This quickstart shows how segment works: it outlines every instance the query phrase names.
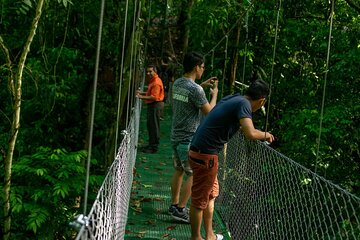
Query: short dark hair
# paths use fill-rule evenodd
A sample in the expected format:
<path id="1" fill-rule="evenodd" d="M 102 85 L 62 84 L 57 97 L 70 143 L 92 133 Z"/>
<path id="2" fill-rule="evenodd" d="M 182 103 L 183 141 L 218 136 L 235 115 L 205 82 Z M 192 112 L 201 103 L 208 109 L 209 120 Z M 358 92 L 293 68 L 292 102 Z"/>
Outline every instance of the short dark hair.
<path id="1" fill-rule="evenodd" d="M 148 65 L 147 68 L 152 68 L 155 73 L 157 73 L 157 69 L 156 65 L 150 64 L 152 65 Z"/>
<path id="2" fill-rule="evenodd" d="M 204 59 L 203 55 L 199 54 L 201 53 L 193 52 L 189 52 L 184 56 L 183 63 L 184 72 L 186 73 L 191 72 L 194 68 L 195 66 L 203 64 L 205 62 Z"/>
<path id="3" fill-rule="evenodd" d="M 267 98 L 270 92 L 270 89 L 268 83 L 267 83 L 261 79 L 256 79 L 258 80 L 253 81 L 247 89 L 245 93 L 245 94 L 253 100 L 257 100 L 263 98 Z"/>

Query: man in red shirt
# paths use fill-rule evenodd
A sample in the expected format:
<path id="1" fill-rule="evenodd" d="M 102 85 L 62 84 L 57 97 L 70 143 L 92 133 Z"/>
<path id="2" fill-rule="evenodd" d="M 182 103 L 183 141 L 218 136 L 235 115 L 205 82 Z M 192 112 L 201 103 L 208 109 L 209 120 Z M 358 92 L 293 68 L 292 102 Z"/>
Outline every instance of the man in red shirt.
<path id="1" fill-rule="evenodd" d="M 155 153 L 158 151 L 158 147 L 160 139 L 160 122 L 161 110 L 163 106 L 164 93 L 164 89 L 162 81 L 159 77 L 156 71 L 156 66 L 151 65 L 146 68 L 146 79 L 148 83 L 148 88 L 146 92 L 137 91 L 137 95 L 136 96 L 140 99 L 144 100 L 147 105 L 147 128 L 149 136 L 149 145 L 145 148 L 144 148 L 143 152 L 150 153 Z"/>

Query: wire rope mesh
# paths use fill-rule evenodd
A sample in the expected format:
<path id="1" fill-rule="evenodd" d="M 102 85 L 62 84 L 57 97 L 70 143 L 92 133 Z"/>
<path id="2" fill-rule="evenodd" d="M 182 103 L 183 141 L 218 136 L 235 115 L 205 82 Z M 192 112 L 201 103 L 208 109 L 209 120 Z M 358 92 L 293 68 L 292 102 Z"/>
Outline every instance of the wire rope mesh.
<path id="1" fill-rule="evenodd" d="M 102 240 L 113 239 L 123 239 L 125 235 L 125 230 L 126 224 L 133 177 L 133 169 L 135 164 L 136 156 L 137 135 L 138 133 L 140 113 L 140 102 L 137 100 L 133 111 L 127 129 L 121 133 L 123 133 L 123 137 L 114 162 L 109 169 L 104 181 L 99 191 L 96 199 L 87 217 L 87 221 L 81 228 L 76 238 L 77 239 L 98 239 Z"/>
<path id="2" fill-rule="evenodd" d="M 217 210 L 226 224 L 233 239 L 240 240 L 267 239 L 360 239 L 360 199 L 300 165 L 261 142 L 257 141 L 248 141 L 239 133 L 227 144 L 226 149 L 221 155 L 219 167 L 219 181 L 221 192 L 216 204 Z"/>
<path id="3" fill-rule="evenodd" d="M 220 156 L 219 178 L 221 193 L 216 202 L 216 208 L 217 214 L 226 225 L 232 239 L 241 240 L 264 239 L 360 239 L 360 199 L 336 185 L 307 169 L 261 142 L 246 140 L 241 134 L 237 134 L 227 145 L 224 152 Z M 132 116 L 115 160 L 108 173 L 88 216 L 88 222 L 80 230 L 77 239 L 124 239 L 133 177 L 133 168 L 135 164 L 137 139 L 139 118 L 139 110 L 135 110 Z"/>

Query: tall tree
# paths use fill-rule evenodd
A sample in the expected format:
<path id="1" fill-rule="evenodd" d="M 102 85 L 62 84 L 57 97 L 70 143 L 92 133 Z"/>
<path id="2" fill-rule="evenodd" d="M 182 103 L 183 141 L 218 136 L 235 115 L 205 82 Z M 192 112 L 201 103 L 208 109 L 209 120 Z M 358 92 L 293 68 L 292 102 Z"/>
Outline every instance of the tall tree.
<path id="1" fill-rule="evenodd" d="M 179 34 L 180 34 L 179 38 L 179 42 L 182 43 L 182 49 L 183 55 L 187 52 L 189 41 L 190 33 L 190 29 L 189 25 L 191 18 L 191 12 L 194 2 L 194 0 L 182 0 L 182 2 L 180 14 L 178 21 L 178 25 L 180 30 Z"/>
<path id="2" fill-rule="evenodd" d="M 8 49 L 1 36 L 0 37 L 0 45 L 5 55 L 7 60 L 7 64 L 9 71 L 9 84 L 13 99 L 13 114 L 10 133 L 7 152 L 5 157 L 4 168 L 4 184 L 3 188 L 4 198 L 4 226 L 3 239 L 6 240 L 10 239 L 11 223 L 11 213 L 10 198 L 11 180 L 13 156 L 17 138 L 19 132 L 20 124 L 20 120 L 22 93 L 22 78 L 26 60 L 39 23 L 41 15 L 43 11 L 44 0 L 39 0 L 37 3 L 35 15 L 31 25 L 30 32 L 28 36 L 22 51 L 16 70 L 13 70 L 12 65 L 11 57 Z"/>

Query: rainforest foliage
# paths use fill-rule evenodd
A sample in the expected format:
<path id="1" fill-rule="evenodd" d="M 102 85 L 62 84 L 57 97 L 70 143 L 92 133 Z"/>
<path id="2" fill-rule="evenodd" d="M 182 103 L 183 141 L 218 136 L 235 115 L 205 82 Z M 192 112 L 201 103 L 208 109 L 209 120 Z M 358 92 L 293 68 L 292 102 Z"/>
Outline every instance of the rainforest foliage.
<path id="1" fill-rule="evenodd" d="M 271 95 L 266 107 L 266 114 L 255 113 L 256 127 L 271 131 L 277 138 L 276 150 L 354 194 L 360 197 L 360 62 L 360 3 L 353 0 L 255 1 L 223 0 L 130 0 L 124 1 L 106 0 L 99 65 L 90 176 L 89 205 L 92 202 L 108 168 L 114 159 L 115 131 L 126 127 L 129 100 L 133 97 L 133 89 L 119 86 L 125 82 L 140 82 L 139 73 L 131 72 L 134 46 L 141 55 L 137 64 L 143 67 L 146 63 L 160 64 L 163 58 L 172 66 L 175 78 L 180 77 L 182 57 L 186 51 L 193 50 L 203 53 L 206 57 L 206 68 L 204 78 L 216 75 L 220 80 L 220 97 L 243 89 L 243 84 L 247 85 L 251 76 L 256 73 L 271 84 Z M 90 130 L 91 104 L 92 98 L 101 1 L 85 0 L 72 1 L 68 0 L 2 0 L 0 6 L 0 154 L 4 193 L 1 202 L 6 207 L 8 201 L 11 219 L 11 235 L 13 239 L 72 239 L 75 233 L 68 225 L 82 210 Z M 121 94 L 120 122 L 117 120 L 119 90 Z M 1 226 L 10 224 L 1 209 L 2 220 Z M 29 36 L 33 30 L 34 35 L 31 42 Z M 19 116 L 18 125 L 14 116 Z M 12 140 L 15 144 L 13 151 L 11 145 Z M 34 20 L 39 15 L 38 24 Z"/>

